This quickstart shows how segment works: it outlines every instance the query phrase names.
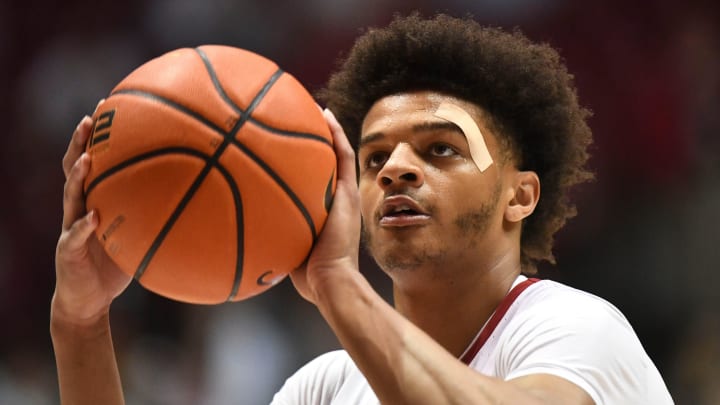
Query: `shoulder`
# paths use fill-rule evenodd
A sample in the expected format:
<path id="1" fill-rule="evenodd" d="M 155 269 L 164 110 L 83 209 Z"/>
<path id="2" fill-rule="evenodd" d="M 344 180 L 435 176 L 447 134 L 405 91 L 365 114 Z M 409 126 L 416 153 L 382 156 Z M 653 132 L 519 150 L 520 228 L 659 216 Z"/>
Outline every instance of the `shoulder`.
<path id="1" fill-rule="evenodd" d="M 648 398 L 663 398 L 658 403 L 668 403 L 669 394 L 657 369 L 648 356 L 634 330 L 626 318 L 614 305 L 599 297 L 550 280 L 542 280 L 529 287 L 516 302 L 518 308 L 504 332 L 499 365 L 505 378 L 510 379 L 530 374 L 543 373 L 551 374 L 565 378 L 585 389 L 598 404 L 633 398 L 634 403 L 645 403 Z"/>
<path id="2" fill-rule="evenodd" d="M 516 308 L 503 333 L 504 351 L 512 351 L 513 355 L 507 358 L 513 364 L 506 364 L 512 370 L 514 365 L 544 354 L 580 358 L 584 361 L 601 361 L 606 359 L 607 352 L 644 355 L 644 351 L 633 329 L 623 314 L 614 306 L 605 300 L 589 293 L 549 280 L 541 280 L 528 288 L 515 302 Z"/>
<path id="3" fill-rule="evenodd" d="M 550 280 L 540 280 L 532 285 L 518 299 L 518 304 L 523 307 L 518 315 L 522 318 L 535 319 L 563 324 L 580 322 L 599 327 L 598 321 L 609 322 L 630 328 L 630 324 L 620 310 L 604 299 L 593 294 Z"/>
<path id="4" fill-rule="evenodd" d="M 318 405 L 329 404 L 339 391 L 346 379 L 357 369 L 348 354 L 343 350 L 336 350 L 321 355 L 310 361 L 289 378 L 273 399 L 272 405 L 296 405 L 309 404 Z"/>

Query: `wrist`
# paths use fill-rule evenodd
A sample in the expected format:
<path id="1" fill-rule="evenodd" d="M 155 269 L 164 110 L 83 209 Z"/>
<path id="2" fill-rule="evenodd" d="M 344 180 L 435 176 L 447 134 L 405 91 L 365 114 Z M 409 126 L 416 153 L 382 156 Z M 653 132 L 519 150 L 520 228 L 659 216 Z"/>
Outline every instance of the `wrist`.
<path id="1" fill-rule="evenodd" d="M 335 269 L 327 275 L 316 279 L 313 285 L 314 296 L 316 297 L 315 304 L 321 312 L 326 314 L 335 313 L 351 306 L 367 301 L 371 295 L 375 295 L 374 291 L 365 277 L 358 271 L 342 271 Z"/>
<path id="2" fill-rule="evenodd" d="M 63 335 L 71 335 L 78 338 L 86 337 L 91 338 L 104 333 L 109 329 L 109 306 L 102 308 L 94 313 L 76 313 L 76 311 L 69 310 L 67 305 L 64 305 L 62 300 L 55 294 L 51 302 L 50 321 L 50 331 L 52 336 Z"/>

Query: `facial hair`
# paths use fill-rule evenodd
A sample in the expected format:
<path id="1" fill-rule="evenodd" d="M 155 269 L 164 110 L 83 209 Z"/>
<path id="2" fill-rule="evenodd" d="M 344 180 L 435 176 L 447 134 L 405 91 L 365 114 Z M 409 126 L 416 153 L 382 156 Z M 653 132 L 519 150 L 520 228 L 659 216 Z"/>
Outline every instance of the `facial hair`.
<path id="1" fill-rule="evenodd" d="M 389 249 L 383 250 L 374 245 L 371 233 L 367 231 L 364 220 L 361 235 L 362 244 L 364 248 L 384 271 L 399 270 L 408 270 L 429 265 L 434 268 L 439 268 L 446 262 L 448 254 L 447 249 L 434 247 L 429 243 L 410 249 Z M 489 226 L 493 212 L 496 207 L 500 197 L 501 187 L 499 181 L 489 201 L 476 209 L 458 214 L 452 222 L 455 233 L 454 238 L 466 242 L 465 249 L 473 249 L 478 236 L 483 234 Z M 430 212 L 434 212 L 434 207 L 426 207 Z"/>

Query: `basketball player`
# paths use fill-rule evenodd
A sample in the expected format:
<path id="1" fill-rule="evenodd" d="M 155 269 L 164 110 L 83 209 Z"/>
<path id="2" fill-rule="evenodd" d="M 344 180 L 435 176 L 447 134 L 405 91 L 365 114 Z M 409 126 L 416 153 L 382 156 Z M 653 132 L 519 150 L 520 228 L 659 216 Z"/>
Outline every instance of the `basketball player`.
<path id="1" fill-rule="evenodd" d="M 591 136 L 585 120 L 589 113 L 579 106 L 571 79 L 552 48 L 531 43 L 521 35 L 482 28 L 472 21 L 440 16 L 430 20 L 414 16 L 396 19 L 390 26 L 363 34 L 322 95 L 339 120 L 328 109 L 324 113 L 334 137 L 338 159 L 338 186 L 330 216 L 305 267 L 291 275 L 299 294 L 317 306 L 345 349 L 318 357 L 289 378 L 271 402 L 276 405 L 361 404 L 672 404 L 663 380 L 622 313 L 602 299 L 552 281 L 529 278 L 540 260 L 552 261 L 552 236 L 575 211 L 566 198 L 569 187 L 592 177 L 584 168 Z M 85 213 L 81 185 L 90 164 L 87 156 L 81 153 L 93 122 L 85 117 L 76 130 L 63 163 L 66 175 L 63 225 L 56 256 L 57 285 L 51 308 L 51 326 L 63 402 L 75 404 L 112 404 L 124 402 L 109 329 L 109 305 L 131 280 L 108 260 L 91 234 L 98 223 L 94 213 Z M 361 219 L 365 246 L 393 282 L 394 308 L 385 302 L 358 271 Z M 359 172 L 355 168 L 355 153 L 348 138 L 356 144 Z"/>

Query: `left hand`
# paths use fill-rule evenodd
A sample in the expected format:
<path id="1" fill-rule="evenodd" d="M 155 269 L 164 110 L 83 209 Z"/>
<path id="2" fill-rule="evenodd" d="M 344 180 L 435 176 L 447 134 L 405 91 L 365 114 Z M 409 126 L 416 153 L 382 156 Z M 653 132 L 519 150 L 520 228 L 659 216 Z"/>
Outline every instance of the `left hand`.
<path id="1" fill-rule="evenodd" d="M 325 285 L 332 282 L 333 278 L 346 271 L 359 271 L 358 260 L 359 251 L 361 219 L 359 195 L 356 175 L 355 154 L 342 128 L 330 110 L 326 109 L 322 112 L 332 132 L 335 153 L 337 157 L 337 184 L 332 206 L 325 224 L 305 265 L 289 274 L 296 289 L 302 297 L 311 302 L 317 304 L 318 292 Z"/>

